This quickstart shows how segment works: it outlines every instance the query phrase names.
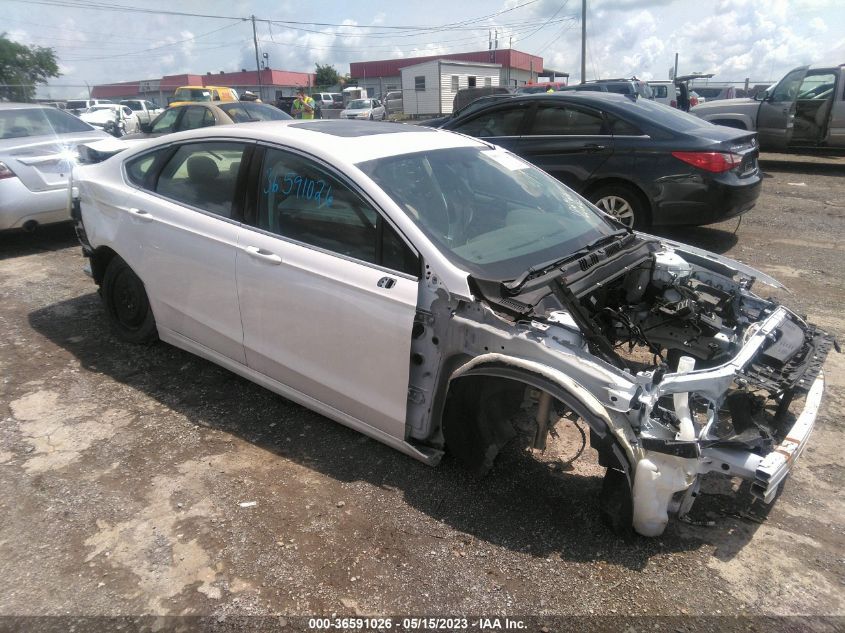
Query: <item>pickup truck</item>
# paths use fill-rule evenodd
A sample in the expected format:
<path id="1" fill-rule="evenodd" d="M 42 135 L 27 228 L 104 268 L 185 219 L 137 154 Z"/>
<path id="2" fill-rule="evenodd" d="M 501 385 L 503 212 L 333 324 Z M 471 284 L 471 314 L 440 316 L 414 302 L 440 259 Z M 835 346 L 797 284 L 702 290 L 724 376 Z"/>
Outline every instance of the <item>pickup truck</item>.
<path id="1" fill-rule="evenodd" d="M 801 66 L 789 72 L 778 82 L 753 98 L 727 99 L 704 103 L 691 109 L 690 113 L 712 123 L 747 130 L 756 130 L 761 151 L 794 152 L 827 150 L 842 154 L 845 150 L 845 64 L 819 66 Z"/>
<path id="2" fill-rule="evenodd" d="M 121 105 L 129 107 L 135 114 L 138 118 L 140 124 L 150 123 L 157 116 L 165 110 L 161 107 L 149 101 L 138 99 L 127 99 L 119 102 Z"/>

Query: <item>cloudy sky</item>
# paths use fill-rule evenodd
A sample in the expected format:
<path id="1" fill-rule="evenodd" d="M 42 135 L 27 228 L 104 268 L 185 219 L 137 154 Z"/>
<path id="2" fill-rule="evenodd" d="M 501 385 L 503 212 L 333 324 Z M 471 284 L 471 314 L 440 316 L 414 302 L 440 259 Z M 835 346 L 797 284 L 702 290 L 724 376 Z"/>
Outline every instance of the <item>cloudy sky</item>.
<path id="1" fill-rule="evenodd" d="M 267 21 L 257 23 L 259 45 L 274 69 L 313 71 L 315 63 L 332 64 L 342 75 L 349 71 L 349 62 L 487 49 L 489 30 L 498 30 L 499 48 L 511 47 L 544 57 L 546 67 L 571 73 L 573 82 L 580 78 L 580 0 L 428 0 L 421 2 L 358 0 L 354 2 L 290 0 L 148 0 L 132 5 L 126 0 L 0 0 L 6 36 L 22 43 L 53 47 L 57 51 L 63 75 L 39 93 L 43 97 L 60 98 L 87 96 L 86 85 L 140 79 L 154 79 L 166 74 L 229 71 L 255 67 L 250 14 Z M 714 81 L 741 81 L 748 77 L 755 83 L 778 79 L 790 68 L 806 63 L 845 60 L 845 1 L 836 0 L 587 0 L 587 78 L 637 75 L 643 78 L 667 78 L 676 51 L 680 54 L 679 73 L 715 72 Z"/>

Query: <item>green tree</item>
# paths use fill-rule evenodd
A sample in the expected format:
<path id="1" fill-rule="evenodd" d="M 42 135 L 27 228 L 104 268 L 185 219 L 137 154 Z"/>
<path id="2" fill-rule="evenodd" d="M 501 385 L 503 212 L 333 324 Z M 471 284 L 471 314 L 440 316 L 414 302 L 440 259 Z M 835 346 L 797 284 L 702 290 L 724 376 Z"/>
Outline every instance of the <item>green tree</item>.
<path id="1" fill-rule="evenodd" d="M 0 98 L 12 101 L 28 101 L 34 98 L 37 84 L 46 83 L 49 77 L 56 77 L 60 75 L 55 52 L 52 48 L 36 46 L 29 47 L 10 40 L 3 32 L 0 36 Z"/>
<path id="2" fill-rule="evenodd" d="M 324 65 L 317 63 L 316 66 L 316 86 L 323 87 L 332 86 L 338 84 L 340 80 L 340 76 L 334 67 L 328 64 Z"/>

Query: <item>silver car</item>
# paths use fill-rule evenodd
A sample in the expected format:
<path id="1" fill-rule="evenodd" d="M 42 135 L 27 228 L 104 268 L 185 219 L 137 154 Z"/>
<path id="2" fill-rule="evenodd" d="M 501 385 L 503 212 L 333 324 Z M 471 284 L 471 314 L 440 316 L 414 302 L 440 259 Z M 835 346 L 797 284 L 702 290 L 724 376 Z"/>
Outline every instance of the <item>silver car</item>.
<path id="1" fill-rule="evenodd" d="M 77 144 L 99 140 L 109 136 L 70 114 L 55 108 L 31 104 L 1 103 L 0 108 L 0 230 L 22 228 L 33 231 L 38 225 L 69 220 L 67 205 L 67 179 L 74 162 Z"/>
<path id="2" fill-rule="evenodd" d="M 386 109 L 378 99 L 373 99 L 368 98 L 364 99 L 357 99 L 350 101 L 346 108 L 340 114 L 340 119 L 357 119 L 384 120 L 387 116 Z"/>

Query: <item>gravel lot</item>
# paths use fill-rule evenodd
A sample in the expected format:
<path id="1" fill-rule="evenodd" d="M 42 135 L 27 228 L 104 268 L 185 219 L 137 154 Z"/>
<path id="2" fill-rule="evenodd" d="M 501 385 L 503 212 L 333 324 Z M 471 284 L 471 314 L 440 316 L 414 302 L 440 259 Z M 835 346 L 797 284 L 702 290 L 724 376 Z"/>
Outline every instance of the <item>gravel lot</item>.
<path id="1" fill-rule="evenodd" d="M 743 488 L 735 499 L 731 480 L 709 481 L 693 514 L 713 526 L 672 523 L 663 537 L 623 543 L 600 523 L 597 502 L 601 471 L 587 453 L 571 470 L 555 467 L 555 456 L 573 455 L 579 444 L 577 430 L 568 428 L 550 454 L 538 460 L 516 447 L 504 453 L 494 472 L 480 480 L 449 459 L 434 470 L 186 353 L 163 344 L 141 349 L 120 343 L 107 333 L 104 315 L 71 228 L 60 225 L 33 234 L 0 235 L 0 566 L 3 570 L 0 615 L 175 615 L 302 614 L 787 615 L 845 615 L 845 528 L 843 446 L 845 439 L 845 361 L 833 352 L 827 363 L 827 392 L 810 445 L 771 510 L 750 502 Z M 781 280 L 793 291 L 778 297 L 845 341 L 845 159 L 789 159 L 768 155 L 763 195 L 734 235 L 737 220 L 704 228 L 674 230 L 666 235 L 746 261 Z"/>

